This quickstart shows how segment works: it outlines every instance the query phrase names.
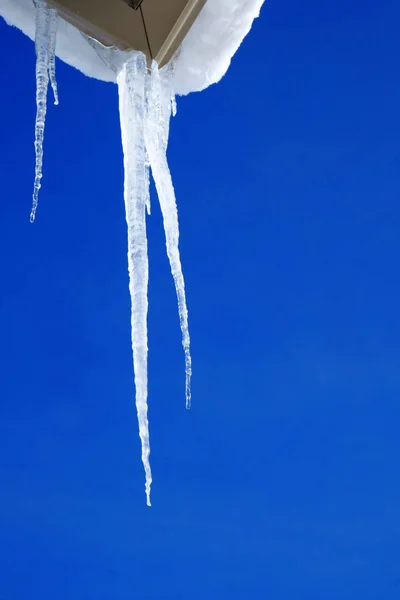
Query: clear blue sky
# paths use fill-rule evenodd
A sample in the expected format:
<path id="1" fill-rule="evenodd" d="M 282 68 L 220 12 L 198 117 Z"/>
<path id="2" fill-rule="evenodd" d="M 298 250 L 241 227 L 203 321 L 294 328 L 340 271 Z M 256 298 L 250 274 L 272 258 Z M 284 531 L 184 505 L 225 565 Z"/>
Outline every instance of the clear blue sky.
<path id="1" fill-rule="evenodd" d="M 192 412 L 185 411 L 184 366 L 174 289 L 166 256 L 160 215 L 153 195 L 153 216 L 148 220 L 150 253 L 149 398 L 154 485 L 152 510 L 145 506 L 144 481 L 134 405 L 122 165 L 116 87 L 91 80 L 58 62 L 60 107 L 49 106 L 45 145 L 44 179 L 36 225 L 28 224 L 33 180 L 34 50 L 32 42 L 0 21 L 2 71 L 0 123 L 1 204 L 0 241 L 1 266 L 0 541 L 0 600 L 249 600 L 398 600 L 400 593 L 400 298 L 399 275 L 400 227 L 400 9 L 397 0 L 338 2 L 279 0 L 267 3 L 223 81 L 204 92 L 181 99 L 172 128 L 169 155 L 180 209 L 181 247 L 187 285 L 194 364 Z"/>

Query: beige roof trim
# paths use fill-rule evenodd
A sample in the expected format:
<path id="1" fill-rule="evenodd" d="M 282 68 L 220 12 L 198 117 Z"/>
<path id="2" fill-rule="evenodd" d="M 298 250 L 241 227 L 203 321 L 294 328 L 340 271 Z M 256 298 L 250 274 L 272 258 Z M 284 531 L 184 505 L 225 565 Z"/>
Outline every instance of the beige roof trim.
<path id="1" fill-rule="evenodd" d="M 155 59 L 159 65 L 166 63 L 170 60 L 184 38 L 197 17 L 206 0 L 190 0 L 186 5 L 179 17 L 170 33 L 161 47 Z"/>
<path id="2" fill-rule="evenodd" d="M 207 0 L 143 0 L 140 6 L 136 9 L 129 5 L 126 0 L 49 0 L 50 4 L 56 7 L 62 17 L 79 29 L 107 46 L 115 45 L 123 50 L 131 49 L 142 51 L 147 57 L 149 62 L 153 57 L 161 67 L 169 61 L 179 46 Z"/>

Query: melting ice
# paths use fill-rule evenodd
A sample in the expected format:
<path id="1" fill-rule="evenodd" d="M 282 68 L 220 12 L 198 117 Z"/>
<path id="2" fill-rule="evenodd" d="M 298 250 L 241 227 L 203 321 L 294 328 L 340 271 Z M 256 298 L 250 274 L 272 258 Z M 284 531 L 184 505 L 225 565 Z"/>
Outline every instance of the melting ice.
<path id="1" fill-rule="evenodd" d="M 147 411 L 147 311 L 148 267 L 146 225 L 146 210 L 150 212 L 148 168 L 151 168 L 157 191 L 163 217 L 167 252 L 176 289 L 186 368 L 186 406 L 190 409 L 191 393 L 190 384 L 191 372 L 190 342 L 184 280 L 182 270 L 178 245 L 179 237 L 178 216 L 174 190 L 166 156 L 172 102 L 170 69 L 166 69 L 162 77 L 154 61 L 150 73 L 147 68 L 145 56 L 139 52 L 132 52 L 124 61 L 117 79 L 119 94 L 120 117 L 124 160 L 125 181 L 124 190 L 126 214 L 128 229 L 128 262 L 130 279 L 132 339 L 136 393 L 136 403 L 142 447 L 142 456 L 146 477 L 146 490 L 147 504 L 150 505 L 150 488 L 152 479 L 149 461 L 150 450 Z"/>
<path id="2" fill-rule="evenodd" d="M 56 10 L 48 7 L 46 0 L 36 0 L 36 28 L 35 39 L 36 61 L 36 104 L 37 108 L 35 126 L 35 175 L 32 208 L 30 217 L 31 223 L 35 220 L 38 203 L 39 191 L 41 187 L 43 160 L 43 147 L 44 133 L 47 109 L 47 94 L 49 79 L 53 90 L 55 104 L 58 104 L 58 96 L 56 79 L 55 74 L 55 52 L 58 15 Z"/>
<path id="3" fill-rule="evenodd" d="M 179 229 L 177 207 L 174 189 L 166 155 L 168 141 L 170 116 L 176 112 L 175 97 L 172 88 L 173 64 L 160 71 L 155 61 L 149 70 L 144 55 L 140 52 L 123 53 L 115 49 L 106 49 L 93 40 L 88 40 L 117 73 L 121 130 L 124 159 L 124 196 L 128 236 L 128 261 L 133 359 L 139 432 L 142 448 L 142 460 L 145 472 L 145 486 L 147 505 L 151 505 L 150 496 L 152 477 L 149 459 L 150 449 L 148 418 L 148 346 L 147 323 L 148 301 L 148 260 L 146 226 L 146 212 L 150 215 L 149 168 L 154 178 L 163 218 L 167 253 L 176 290 L 180 323 L 185 359 L 186 381 L 186 407 L 190 409 L 191 397 L 190 379 L 192 374 L 188 320 L 184 283 L 179 250 Z M 57 22 L 57 12 L 48 7 L 45 0 L 36 0 L 36 50 L 37 112 L 35 130 L 36 167 L 31 222 L 35 219 L 42 174 L 44 129 L 45 125 L 47 92 L 49 81 L 53 89 L 55 103 L 59 103 L 55 75 L 55 53 Z"/>

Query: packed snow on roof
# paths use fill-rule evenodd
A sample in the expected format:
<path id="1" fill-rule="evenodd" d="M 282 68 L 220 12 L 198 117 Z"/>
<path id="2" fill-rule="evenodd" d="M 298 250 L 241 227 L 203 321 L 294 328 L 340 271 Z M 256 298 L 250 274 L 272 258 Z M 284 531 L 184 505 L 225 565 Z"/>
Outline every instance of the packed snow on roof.
<path id="1" fill-rule="evenodd" d="M 108 48 L 84 34 L 57 14 L 56 10 L 44 0 L 0 0 L 0 14 L 10 25 L 14 25 L 35 41 L 36 57 L 36 74 L 35 173 L 31 222 L 35 219 L 42 176 L 43 144 L 47 105 L 47 90 L 50 82 L 56 105 L 58 96 L 55 74 L 55 55 L 86 75 L 118 85 L 121 132 L 124 157 L 124 195 L 128 236 L 128 266 L 130 281 L 132 346 L 137 410 L 145 476 L 146 499 L 149 507 L 152 478 L 149 460 L 150 450 L 147 401 L 147 369 L 148 351 L 147 328 L 148 290 L 148 264 L 146 222 L 146 210 L 150 215 L 149 180 L 149 168 L 153 176 L 163 217 L 167 252 L 176 290 L 185 359 L 186 381 L 186 407 L 191 408 L 191 365 L 190 342 L 184 280 L 179 251 L 179 226 L 175 194 L 166 156 L 168 142 L 170 116 L 176 112 L 175 95 L 199 91 L 218 81 L 225 73 L 233 56 L 258 15 L 264 0 L 208 0 L 184 39 L 172 60 L 160 70 L 154 60 L 150 69 L 143 53 L 136 51 L 122 51 L 114 47 Z"/>

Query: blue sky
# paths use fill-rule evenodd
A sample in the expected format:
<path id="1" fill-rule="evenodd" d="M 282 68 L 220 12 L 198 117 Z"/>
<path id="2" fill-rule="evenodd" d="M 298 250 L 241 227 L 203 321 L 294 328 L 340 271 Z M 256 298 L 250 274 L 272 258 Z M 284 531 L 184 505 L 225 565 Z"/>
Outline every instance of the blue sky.
<path id="1" fill-rule="evenodd" d="M 272 600 L 397 600 L 400 593 L 400 338 L 398 258 L 400 249 L 400 77 L 399 4 L 395 2 L 268 1 L 225 78 L 215 87 L 180 100 L 172 126 L 169 157 L 180 209 L 181 249 L 187 287 L 194 364 L 192 412 L 185 412 L 184 365 L 174 289 L 166 256 L 160 214 L 153 194 L 153 213 L 148 222 L 150 262 L 149 363 L 149 401 L 154 483 L 151 509 L 147 509 L 134 405 L 122 165 L 116 87 L 91 80 L 58 62 L 60 107 L 49 106 L 45 143 L 44 178 L 36 224 L 28 224 L 33 180 L 34 46 L 25 36 L 0 22 L 0 44 L 3 49 L 0 130 L 1 197 L 0 248 L 2 269 L 0 307 L 2 384 L 0 410 L 0 600 L 175 600 L 268 598 Z"/>

